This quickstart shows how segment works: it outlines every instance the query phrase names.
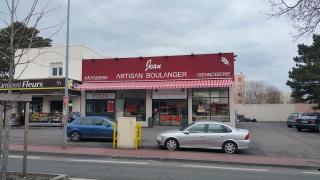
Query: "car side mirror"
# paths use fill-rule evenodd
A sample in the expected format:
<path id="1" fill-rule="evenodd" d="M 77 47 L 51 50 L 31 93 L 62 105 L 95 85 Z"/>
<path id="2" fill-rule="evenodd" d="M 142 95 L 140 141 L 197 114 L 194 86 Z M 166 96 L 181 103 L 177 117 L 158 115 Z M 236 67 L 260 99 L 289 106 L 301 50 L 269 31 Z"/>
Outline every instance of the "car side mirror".
<path id="1" fill-rule="evenodd" d="M 183 133 L 188 135 L 190 132 L 188 131 L 183 131 Z"/>

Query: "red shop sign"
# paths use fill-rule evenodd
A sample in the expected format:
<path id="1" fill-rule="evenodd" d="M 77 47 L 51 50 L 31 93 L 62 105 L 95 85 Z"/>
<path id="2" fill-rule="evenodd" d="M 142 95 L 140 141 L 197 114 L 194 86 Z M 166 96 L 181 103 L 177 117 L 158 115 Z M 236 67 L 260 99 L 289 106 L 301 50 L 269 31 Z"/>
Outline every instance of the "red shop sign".
<path id="1" fill-rule="evenodd" d="M 218 79 L 234 79 L 234 53 L 221 53 L 219 54 L 184 55 L 180 56 L 168 56 L 146 57 L 123 58 L 103 59 L 93 59 L 83 60 L 82 78 L 83 82 L 99 82 L 122 81 L 146 81 L 171 80 Z"/>
<path id="2" fill-rule="evenodd" d="M 108 100 L 107 103 L 107 112 L 114 112 L 114 101 L 112 100 Z"/>

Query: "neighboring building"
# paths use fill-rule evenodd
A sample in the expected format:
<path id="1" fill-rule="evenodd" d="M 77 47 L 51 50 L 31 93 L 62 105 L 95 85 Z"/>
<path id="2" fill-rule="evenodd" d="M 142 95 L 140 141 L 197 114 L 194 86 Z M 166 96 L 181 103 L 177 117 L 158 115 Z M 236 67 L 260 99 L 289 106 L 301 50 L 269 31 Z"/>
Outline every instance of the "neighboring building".
<path id="1" fill-rule="evenodd" d="M 245 75 L 242 75 L 242 73 L 239 75 L 235 75 L 235 87 L 234 96 L 235 104 L 244 104 L 245 102 Z"/>
<path id="2" fill-rule="evenodd" d="M 24 49 L 16 51 L 16 55 L 23 54 L 22 56 L 15 59 L 15 63 L 19 63 L 15 69 L 15 79 L 18 79 L 14 82 L 14 86 L 12 89 L 15 93 L 32 94 L 32 101 L 30 106 L 30 110 L 32 113 L 31 122 L 46 122 L 50 121 L 52 122 L 61 123 L 61 119 L 63 106 L 64 86 L 65 66 L 66 55 L 65 57 L 66 46 L 57 46 L 55 47 L 33 48 L 26 50 Z M 73 85 L 80 83 L 82 75 L 82 59 L 99 58 L 103 58 L 103 56 L 84 46 L 79 45 L 77 46 L 70 46 L 69 51 L 69 90 L 70 96 L 69 109 L 73 112 L 80 112 L 81 108 L 80 109 L 81 92 L 75 89 Z M 24 115 L 24 103 L 18 103 L 17 114 L 23 117 Z M 8 90 L 6 83 L 0 83 L 0 91 L 4 91 Z"/>
<path id="3" fill-rule="evenodd" d="M 223 121 L 235 127 L 234 95 L 233 91 L 234 69 L 234 53 L 220 53 L 218 54 L 207 54 L 193 55 L 145 57 L 102 59 L 91 59 L 83 60 L 82 81 L 84 83 L 76 88 L 82 90 L 81 111 L 87 115 L 100 115 L 107 116 L 113 119 L 118 119 L 118 117 L 136 117 L 144 127 L 150 123 L 161 126 L 174 126 L 185 125 L 197 120 L 212 120 Z M 151 117 L 152 121 L 148 121 Z"/>

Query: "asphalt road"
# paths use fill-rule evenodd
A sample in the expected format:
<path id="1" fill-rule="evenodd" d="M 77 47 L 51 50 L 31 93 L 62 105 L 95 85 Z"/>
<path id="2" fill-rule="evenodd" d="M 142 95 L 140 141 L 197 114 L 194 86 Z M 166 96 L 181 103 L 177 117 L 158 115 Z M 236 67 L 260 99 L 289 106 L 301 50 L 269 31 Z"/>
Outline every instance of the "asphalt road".
<path id="1" fill-rule="evenodd" d="M 240 151 L 240 153 L 252 155 L 257 155 L 277 157 L 307 158 L 320 159 L 320 155 L 319 151 L 320 147 L 320 133 L 310 132 L 299 132 L 294 128 L 287 128 L 285 122 L 279 123 L 266 123 L 258 122 L 256 123 L 248 122 L 237 123 L 237 128 L 249 129 L 252 142 L 249 150 Z M 42 128 L 31 128 L 29 132 L 29 143 L 36 145 L 62 145 L 62 129 L 60 128 L 40 127 Z M 179 127 L 156 127 L 152 128 L 143 128 L 143 147 L 148 148 L 158 148 L 155 139 L 159 132 L 171 129 L 177 128 Z M 104 140 L 100 141 L 86 140 L 88 141 L 76 142 L 68 142 L 68 145 L 73 146 L 98 147 L 112 147 L 112 142 Z M 14 144 L 23 144 L 23 129 L 19 128 L 11 128 L 10 142 Z M 188 149 L 188 151 L 208 151 L 206 150 L 192 150 Z M 211 151 L 214 153 L 220 153 L 220 151 Z"/>
<path id="2" fill-rule="evenodd" d="M 265 180 L 276 180 L 280 179 L 285 180 L 302 180 L 300 179 L 317 180 L 320 178 L 320 171 L 314 170 L 308 170 L 281 168 L 240 166 L 221 165 L 213 164 L 178 162 L 148 161 L 124 160 L 87 158 L 79 157 L 75 157 L 35 156 L 29 156 L 28 163 L 28 172 L 36 172 L 58 174 L 65 174 L 72 178 L 95 179 L 135 180 L 147 179 L 160 180 L 194 180 L 192 179 L 201 180 L 211 179 L 227 180 L 231 179 L 244 180 L 256 179 Z M 10 155 L 9 170 L 14 171 L 21 171 L 22 157 L 18 155 Z"/>
<path id="3" fill-rule="evenodd" d="M 250 131 L 252 143 L 249 149 L 244 153 L 248 154 L 259 155 L 263 155 L 277 157 L 307 158 L 311 158 L 320 159 L 320 133 L 309 131 L 299 132 L 294 128 L 288 128 L 285 123 L 262 123 L 242 122 L 237 124 L 237 128 L 244 128 Z"/>

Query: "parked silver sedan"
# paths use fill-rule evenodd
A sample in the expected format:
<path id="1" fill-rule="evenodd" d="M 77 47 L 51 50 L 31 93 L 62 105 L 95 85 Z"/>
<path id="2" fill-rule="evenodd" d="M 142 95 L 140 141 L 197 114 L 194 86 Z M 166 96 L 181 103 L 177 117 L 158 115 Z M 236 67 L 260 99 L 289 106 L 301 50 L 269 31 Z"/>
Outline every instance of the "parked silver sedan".
<path id="1" fill-rule="evenodd" d="M 250 140 L 249 131 L 244 129 L 237 129 L 230 126 L 226 124 L 221 122 L 209 121 L 202 121 L 198 122 L 192 123 L 178 130 L 174 130 L 163 132 L 158 135 L 156 140 L 160 146 L 165 148 L 169 150 L 175 150 L 179 148 L 193 148 L 216 149 L 222 149 L 226 153 L 236 153 L 238 149 L 245 149 L 249 147 Z"/>

